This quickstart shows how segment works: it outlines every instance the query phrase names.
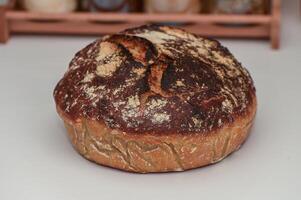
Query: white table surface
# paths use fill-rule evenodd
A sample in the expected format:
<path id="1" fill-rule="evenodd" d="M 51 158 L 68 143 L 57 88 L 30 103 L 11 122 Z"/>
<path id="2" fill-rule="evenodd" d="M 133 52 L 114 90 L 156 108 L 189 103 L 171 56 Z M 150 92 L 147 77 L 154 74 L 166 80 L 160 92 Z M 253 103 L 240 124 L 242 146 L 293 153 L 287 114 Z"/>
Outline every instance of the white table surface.
<path id="1" fill-rule="evenodd" d="M 30 36 L 13 36 L 7 45 L 0 45 L 0 196 L 0 200 L 40 200 L 61 199 L 65 200 L 90 199 L 138 199 L 142 200 L 155 199 L 232 199 L 266 199 L 281 200 L 285 199 L 294 200 L 301 199 L 301 89 L 301 22 L 297 12 L 297 0 L 284 5 L 284 19 L 281 50 L 272 52 L 267 42 L 258 41 L 230 40 L 222 41 L 250 71 L 256 85 L 259 104 L 255 125 L 249 138 L 242 148 L 220 163 L 207 167 L 180 173 L 151 174 L 143 175 L 127 173 L 99 166 L 84 159 L 74 150 L 69 142 L 62 123 L 56 113 L 52 93 L 54 87 L 65 71 L 68 63 L 75 52 L 95 38 L 89 37 Z"/>

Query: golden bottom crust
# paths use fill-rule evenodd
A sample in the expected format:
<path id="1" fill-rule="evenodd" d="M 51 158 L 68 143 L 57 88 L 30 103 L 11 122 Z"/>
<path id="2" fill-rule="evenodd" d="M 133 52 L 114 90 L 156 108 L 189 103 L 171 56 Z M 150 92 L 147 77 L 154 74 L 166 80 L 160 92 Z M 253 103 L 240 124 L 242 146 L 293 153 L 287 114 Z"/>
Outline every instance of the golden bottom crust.
<path id="1" fill-rule="evenodd" d="M 63 120 L 69 136 L 73 145 L 78 152 L 86 158 L 99 164 L 127 171 L 142 173 L 157 172 L 182 171 L 215 163 L 221 160 L 234 151 L 238 149 L 248 136 L 256 111 L 256 99 L 252 105 L 250 105 L 247 114 L 238 118 L 231 124 L 227 125 L 216 131 L 204 134 L 170 134 L 166 135 L 142 134 L 131 134 L 117 130 L 111 129 L 103 123 L 97 121 L 82 119 L 75 121 L 69 120 L 58 107 L 58 111 Z"/>

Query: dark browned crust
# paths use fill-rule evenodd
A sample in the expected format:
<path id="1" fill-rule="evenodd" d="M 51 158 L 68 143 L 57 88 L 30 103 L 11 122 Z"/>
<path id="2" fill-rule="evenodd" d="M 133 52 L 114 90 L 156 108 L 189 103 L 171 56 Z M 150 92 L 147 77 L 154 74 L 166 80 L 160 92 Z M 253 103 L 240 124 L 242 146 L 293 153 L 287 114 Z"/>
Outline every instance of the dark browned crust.
<path id="1" fill-rule="evenodd" d="M 70 65 L 69 69 L 55 88 L 54 95 L 57 106 L 72 120 L 83 118 L 90 120 L 103 121 L 111 128 L 130 133 L 149 133 L 160 134 L 183 133 L 206 133 L 220 128 L 227 124 L 231 124 L 236 118 L 246 115 L 247 108 L 255 101 L 255 90 L 252 79 L 248 73 L 226 48 L 216 41 L 202 38 L 179 29 L 163 26 L 143 26 L 125 31 L 118 34 L 107 36 L 94 42 L 76 54 Z M 104 54 L 100 44 L 104 44 L 104 49 L 115 49 L 114 54 L 111 53 L 106 57 L 99 60 L 99 55 Z M 111 74 L 105 71 L 97 70 L 103 66 L 111 66 L 115 67 Z M 157 41 L 148 36 L 157 35 L 163 38 Z"/>

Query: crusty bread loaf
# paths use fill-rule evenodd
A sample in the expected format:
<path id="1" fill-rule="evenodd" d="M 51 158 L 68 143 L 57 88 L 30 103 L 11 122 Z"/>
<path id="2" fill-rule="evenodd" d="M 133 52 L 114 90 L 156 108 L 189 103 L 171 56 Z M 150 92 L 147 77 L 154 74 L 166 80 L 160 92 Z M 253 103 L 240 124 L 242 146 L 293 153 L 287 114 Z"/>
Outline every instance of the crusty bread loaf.
<path id="1" fill-rule="evenodd" d="M 86 158 L 100 164 L 124 170 L 143 173 L 152 172 L 180 171 L 215 163 L 239 148 L 246 138 L 253 121 L 256 111 L 256 97 L 253 82 L 249 74 L 225 47 L 221 46 L 219 42 L 199 37 L 179 29 L 165 26 L 142 26 L 104 37 L 96 41 L 77 53 L 71 62 L 68 70 L 53 91 L 58 112 L 64 122 L 74 147 Z"/>

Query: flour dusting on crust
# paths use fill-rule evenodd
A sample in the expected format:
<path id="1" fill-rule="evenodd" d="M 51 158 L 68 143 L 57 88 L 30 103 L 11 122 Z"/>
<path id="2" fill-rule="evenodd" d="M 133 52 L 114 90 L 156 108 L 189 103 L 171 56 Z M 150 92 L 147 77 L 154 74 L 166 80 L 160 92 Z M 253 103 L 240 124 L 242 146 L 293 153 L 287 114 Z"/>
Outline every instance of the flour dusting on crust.
<path id="1" fill-rule="evenodd" d="M 254 100 L 255 90 L 252 79 L 249 74 L 226 48 L 216 41 L 200 37 L 180 29 L 164 26 L 143 26 L 137 28 L 129 29 L 114 35 L 108 35 L 92 43 L 77 53 L 71 62 L 68 70 L 56 87 L 54 93 L 56 103 L 70 118 L 75 119 L 82 117 L 106 122 L 107 126 L 129 132 L 176 133 L 204 133 L 219 128 L 228 123 L 232 123 L 235 118 L 245 114 Z"/>

